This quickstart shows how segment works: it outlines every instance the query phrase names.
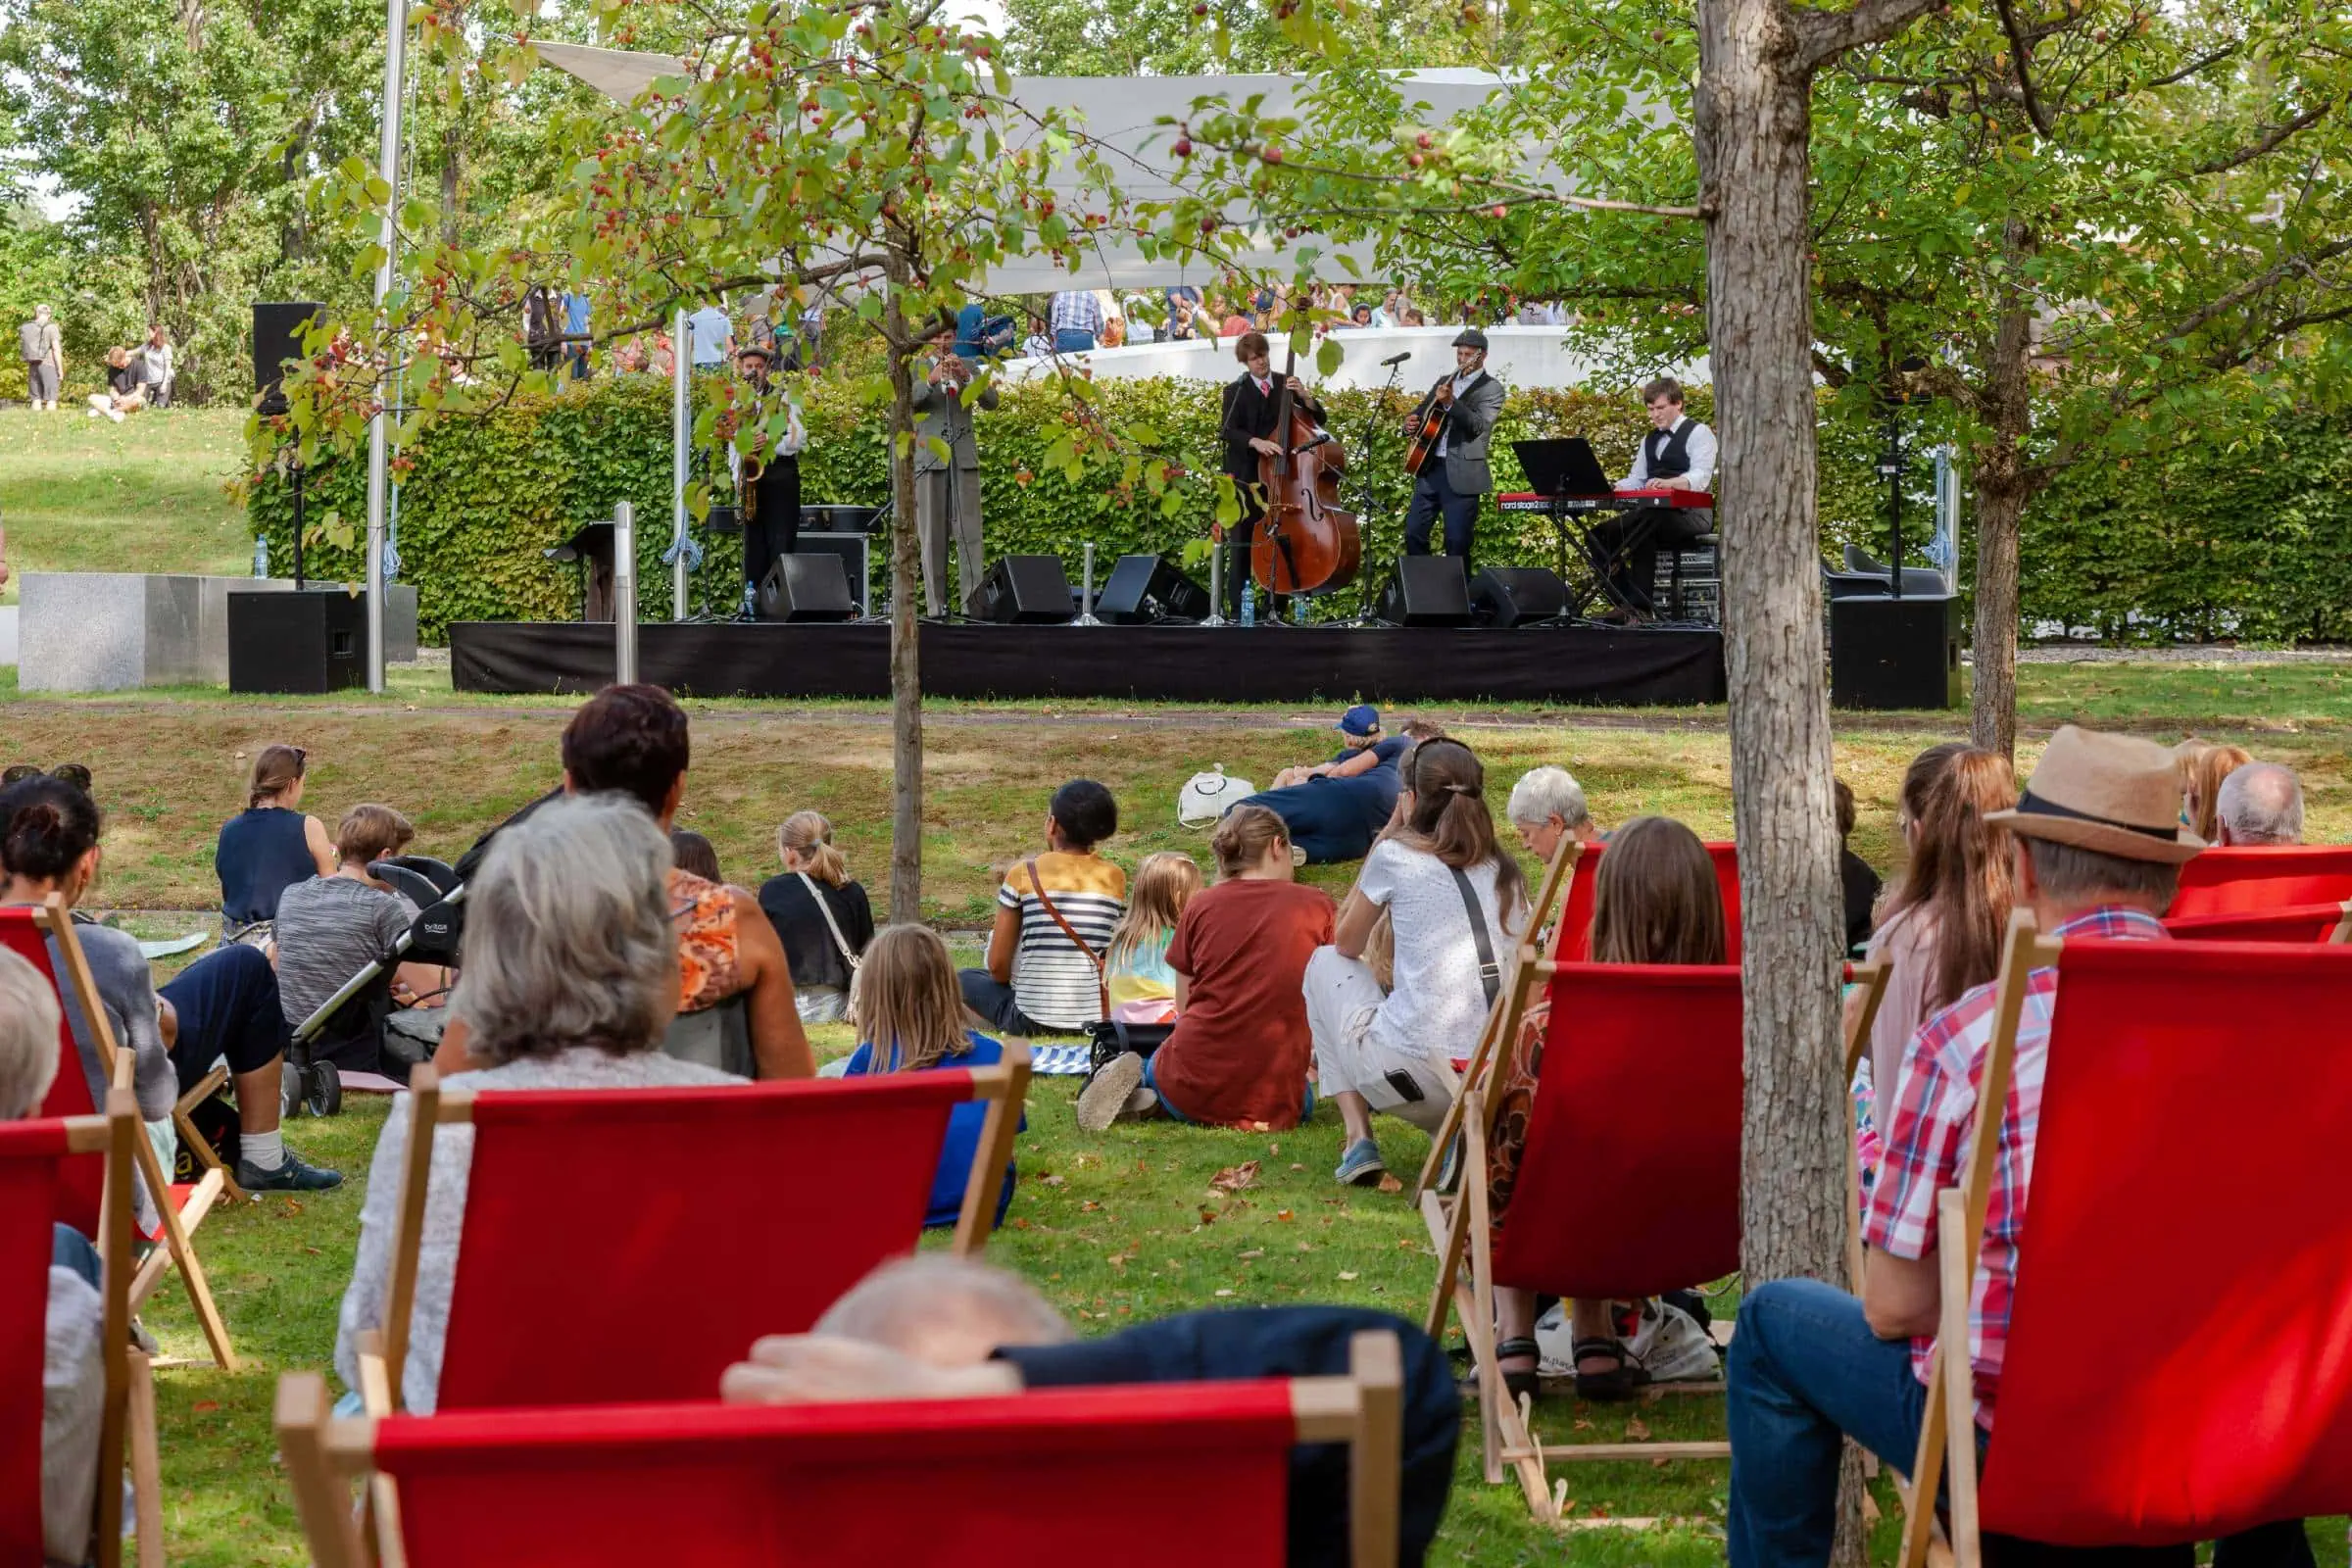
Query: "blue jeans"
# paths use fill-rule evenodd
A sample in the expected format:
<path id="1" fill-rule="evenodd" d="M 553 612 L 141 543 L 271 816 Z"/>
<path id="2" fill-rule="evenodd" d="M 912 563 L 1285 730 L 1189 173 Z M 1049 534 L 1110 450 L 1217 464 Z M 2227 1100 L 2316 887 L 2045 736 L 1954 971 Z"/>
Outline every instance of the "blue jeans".
<path id="1" fill-rule="evenodd" d="M 1096 335 L 1090 331 L 1075 329 L 1058 329 L 1054 334 L 1054 344 L 1056 354 L 1069 354 L 1092 352 L 1097 346 Z"/>
<path id="2" fill-rule="evenodd" d="M 1456 491 L 1447 480 L 1446 460 L 1433 454 L 1416 477 L 1403 528 L 1404 553 L 1417 556 L 1429 556 L 1433 522 L 1443 515 L 1443 554 L 1469 562 L 1481 499 L 1479 494 Z"/>
<path id="3" fill-rule="evenodd" d="M 1155 1081 L 1154 1066 L 1158 1058 L 1156 1053 L 1144 1058 L 1145 1064 L 1142 1084 L 1157 1095 L 1157 1108 L 1166 1118 L 1180 1123 L 1191 1124 L 1194 1120 L 1176 1107 Z M 1305 1086 L 1301 1122 L 1311 1120 L 1316 1103 L 1315 1087 L 1310 1083 Z"/>
<path id="4" fill-rule="evenodd" d="M 73 1227 L 58 1223 L 53 1226 L 53 1244 L 52 1266 L 66 1268 L 82 1278 L 94 1289 L 103 1289 L 103 1274 L 101 1257 L 91 1241 Z"/>

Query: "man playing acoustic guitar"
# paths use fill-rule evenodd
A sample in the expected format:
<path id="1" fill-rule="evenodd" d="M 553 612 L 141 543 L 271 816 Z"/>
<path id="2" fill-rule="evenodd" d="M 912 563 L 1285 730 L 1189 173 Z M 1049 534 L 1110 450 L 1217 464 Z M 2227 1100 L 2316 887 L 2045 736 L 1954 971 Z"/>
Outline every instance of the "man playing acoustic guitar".
<path id="1" fill-rule="evenodd" d="M 1416 478 L 1404 524 L 1404 547 L 1406 555 L 1430 555 L 1433 521 L 1443 516 L 1443 554 L 1469 562 L 1482 495 L 1494 489 L 1488 456 L 1490 435 L 1502 411 L 1505 392 L 1500 382 L 1484 370 L 1489 340 L 1475 327 L 1462 330 L 1453 341 L 1457 368 L 1456 374 L 1440 382 L 1413 412 L 1408 426 L 1407 468 Z"/>

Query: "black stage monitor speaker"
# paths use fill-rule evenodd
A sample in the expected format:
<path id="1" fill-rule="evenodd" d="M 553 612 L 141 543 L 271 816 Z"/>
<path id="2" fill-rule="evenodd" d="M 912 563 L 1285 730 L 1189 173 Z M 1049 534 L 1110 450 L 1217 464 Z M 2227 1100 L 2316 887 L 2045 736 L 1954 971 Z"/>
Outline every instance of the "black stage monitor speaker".
<path id="1" fill-rule="evenodd" d="M 1070 622 L 1075 616 L 1070 589 L 1058 557 L 1048 555 L 1002 556 L 988 572 L 983 593 L 983 614 L 985 619 L 1005 624 L 1053 624 Z"/>
<path id="2" fill-rule="evenodd" d="M 321 693 L 366 685 L 366 600 L 336 586 L 305 591 L 232 591 L 226 595 L 229 688 L 236 693 Z"/>
<path id="3" fill-rule="evenodd" d="M 1095 613 L 1104 622 L 1116 624 L 1146 624 L 1173 620 L 1197 621 L 1206 618 L 1210 609 L 1207 591 L 1188 578 L 1163 556 L 1137 554 L 1120 557 L 1095 605 Z"/>
<path id="4" fill-rule="evenodd" d="M 1862 709 L 1955 709 L 1962 705 L 1959 599 L 1936 594 L 1933 596 L 1833 598 L 1830 605 L 1832 700 L 1835 707 Z"/>
<path id="5" fill-rule="evenodd" d="M 315 302 L 256 302 L 253 306 L 253 344 L 257 404 L 264 415 L 278 415 L 287 411 L 281 388 L 284 361 L 302 358 L 304 326 L 323 308 Z"/>
<path id="6" fill-rule="evenodd" d="M 758 590 L 758 618 L 772 621 L 839 621 L 853 619 L 857 613 L 840 555 L 829 552 L 778 556 Z"/>
<path id="7" fill-rule="evenodd" d="M 1530 566 L 1481 569 L 1470 586 L 1470 603 L 1477 621 L 1502 628 L 1563 615 L 1568 608 L 1568 592 L 1560 577 L 1547 567 Z"/>
<path id="8" fill-rule="evenodd" d="M 1443 556 L 1399 556 L 1379 597 L 1376 618 L 1398 626 L 1466 626 L 1472 620 L 1465 566 L 1462 559 Z"/>

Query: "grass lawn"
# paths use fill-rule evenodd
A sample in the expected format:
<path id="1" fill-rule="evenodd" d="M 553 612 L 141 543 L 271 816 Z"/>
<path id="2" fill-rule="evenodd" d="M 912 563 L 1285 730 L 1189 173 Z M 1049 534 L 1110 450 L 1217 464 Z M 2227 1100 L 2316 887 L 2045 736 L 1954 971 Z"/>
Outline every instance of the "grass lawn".
<path id="1" fill-rule="evenodd" d="M 5 523 L 11 570 L 181 572 L 238 575 L 252 570 L 252 541 L 241 507 L 225 487 L 243 472 L 242 414 L 224 409 L 146 412 L 120 424 L 69 408 L 49 416 L 19 410 L 0 411 L 0 523 Z M 0 600 L 16 603 L 17 586 L 12 577 Z"/>

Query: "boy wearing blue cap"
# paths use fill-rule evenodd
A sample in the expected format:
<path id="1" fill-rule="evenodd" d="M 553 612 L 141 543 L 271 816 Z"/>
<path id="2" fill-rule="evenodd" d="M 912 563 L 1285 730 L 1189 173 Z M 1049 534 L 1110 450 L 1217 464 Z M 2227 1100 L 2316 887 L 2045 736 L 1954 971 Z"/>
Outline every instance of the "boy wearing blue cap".
<path id="1" fill-rule="evenodd" d="M 1276 775 L 1271 787 L 1278 789 L 1300 784 L 1314 778 L 1357 776 L 1393 760 L 1405 746 L 1403 740 L 1383 743 L 1380 713 L 1375 706 L 1360 703 L 1348 709 L 1334 727 L 1343 737 L 1343 749 L 1325 763 L 1287 768 Z"/>

